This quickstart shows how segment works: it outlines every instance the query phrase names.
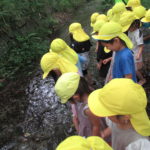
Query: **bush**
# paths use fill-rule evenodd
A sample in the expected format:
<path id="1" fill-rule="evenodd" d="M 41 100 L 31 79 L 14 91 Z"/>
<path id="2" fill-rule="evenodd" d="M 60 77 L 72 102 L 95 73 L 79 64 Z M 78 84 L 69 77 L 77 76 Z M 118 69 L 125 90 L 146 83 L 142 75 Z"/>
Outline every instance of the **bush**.
<path id="1" fill-rule="evenodd" d="M 74 1 L 70 0 L 10 0 L 1 0 L 0 3 L 0 40 L 1 38 L 0 45 L 1 46 L 0 53 L 0 79 L 12 79 L 16 78 L 16 74 L 17 76 L 20 71 L 24 75 L 29 73 L 25 72 L 31 72 L 30 69 L 34 67 L 35 69 L 35 64 L 39 61 L 40 57 L 47 51 L 49 46 L 48 39 L 51 37 L 55 30 L 55 26 L 60 22 L 53 18 L 53 13 L 58 12 L 65 11 L 69 11 L 75 8 L 83 2 L 83 0 L 78 0 Z M 22 72 L 26 69 L 27 71 Z"/>

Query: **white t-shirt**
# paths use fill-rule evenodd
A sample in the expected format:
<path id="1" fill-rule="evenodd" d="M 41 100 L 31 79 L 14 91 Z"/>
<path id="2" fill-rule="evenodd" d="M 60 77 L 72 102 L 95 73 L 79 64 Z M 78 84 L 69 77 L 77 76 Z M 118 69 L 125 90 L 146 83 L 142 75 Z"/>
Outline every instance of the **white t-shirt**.
<path id="1" fill-rule="evenodd" d="M 133 44 L 134 59 L 135 58 L 136 58 L 137 53 L 138 55 L 139 50 L 139 46 L 144 44 L 143 37 L 143 35 L 139 29 L 136 30 L 132 32 L 128 31 L 128 36 L 132 42 Z M 135 59 L 135 63 L 136 62 L 142 62 L 142 56 L 141 54 L 141 58 L 138 60 Z"/>
<path id="2" fill-rule="evenodd" d="M 147 139 L 140 139 L 128 145 L 125 149 L 126 150 L 150 150 L 150 141 Z"/>

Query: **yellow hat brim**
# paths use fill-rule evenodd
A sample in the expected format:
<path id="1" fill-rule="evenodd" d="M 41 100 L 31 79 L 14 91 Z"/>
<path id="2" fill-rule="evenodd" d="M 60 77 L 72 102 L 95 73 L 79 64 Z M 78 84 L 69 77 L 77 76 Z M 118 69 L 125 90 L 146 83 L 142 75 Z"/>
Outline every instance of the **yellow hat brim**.
<path id="1" fill-rule="evenodd" d="M 102 89 L 97 89 L 99 90 L 96 90 L 89 95 L 88 101 L 88 105 L 92 113 L 96 115 L 96 116 L 103 117 L 112 116 L 117 114 L 113 112 L 112 111 L 107 109 L 102 102 L 103 101 L 98 100 L 101 98 L 100 94 L 101 96 Z"/>
<path id="2" fill-rule="evenodd" d="M 93 35 L 92 38 L 96 40 L 100 40 L 99 37 L 99 35 Z"/>
<path id="3" fill-rule="evenodd" d="M 150 22 L 150 20 L 149 20 L 144 17 L 145 18 L 141 19 L 141 22 L 147 23 Z"/>
<path id="4" fill-rule="evenodd" d="M 144 136 L 150 136 L 150 121 L 148 117 L 147 113 L 144 109 L 142 112 L 131 115 L 131 120 L 130 118 L 131 122 L 131 123 L 135 130 L 140 134 Z"/>
<path id="5" fill-rule="evenodd" d="M 105 53 L 108 53 L 112 50 L 110 50 L 105 47 L 104 48 Z"/>
<path id="6" fill-rule="evenodd" d="M 43 76 L 41 77 L 44 79 L 47 77 L 50 71 L 48 72 L 44 72 Z"/>
<path id="7" fill-rule="evenodd" d="M 92 35 L 96 33 L 97 32 L 93 30 L 91 33 Z"/>
<path id="8" fill-rule="evenodd" d="M 124 32 L 128 31 L 129 27 L 130 29 L 131 24 L 130 24 L 128 25 L 127 25 L 122 28 L 122 32 Z"/>

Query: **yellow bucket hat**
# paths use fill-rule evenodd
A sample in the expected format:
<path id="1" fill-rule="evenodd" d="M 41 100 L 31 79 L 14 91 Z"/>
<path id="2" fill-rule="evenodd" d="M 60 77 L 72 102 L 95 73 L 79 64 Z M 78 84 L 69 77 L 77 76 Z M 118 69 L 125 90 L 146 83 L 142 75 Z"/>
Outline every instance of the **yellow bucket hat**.
<path id="1" fill-rule="evenodd" d="M 124 32 L 128 31 L 129 28 L 134 21 L 134 20 L 138 19 L 136 18 L 134 13 L 130 11 L 125 11 L 121 16 L 119 22 L 122 27 L 122 32 Z"/>
<path id="2" fill-rule="evenodd" d="M 78 72 L 78 68 L 73 64 L 71 63 L 66 59 L 60 56 L 53 52 L 49 52 L 44 55 L 43 56 L 41 59 L 40 66 L 41 64 L 41 69 L 42 69 L 44 73 L 43 75 L 43 79 L 46 78 L 50 71 L 54 69 L 59 69 L 61 73 L 74 72 Z"/>
<path id="3" fill-rule="evenodd" d="M 73 35 L 73 39 L 77 41 L 78 42 L 83 42 L 89 40 L 90 38 L 85 32 L 82 27 L 80 23 L 72 23 L 69 27 L 69 32 Z"/>
<path id="4" fill-rule="evenodd" d="M 91 27 L 93 27 L 93 26 L 96 21 L 96 18 L 100 15 L 98 14 L 100 13 L 96 12 L 91 15 L 91 20 L 90 18 L 91 22 Z"/>
<path id="5" fill-rule="evenodd" d="M 66 42 L 63 40 L 59 38 L 58 38 L 54 40 L 53 40 L 50 46 L 50 51 L 54 52 L 65 58 L 69 61 L 74 64 L 77 64 L 78 60 L 78 56 L 76 52 L 68 46 Z"/>
<path id="6" fill-rule="evenodd" d="M 71 73 L 66 73 L 62 75 L 61 76 L 57 81 L 56 85 L 55 86 L 55 90 L 56 94 L 60 97 L 61 101 L 61 103 L 66 103 L 70 97 L 71 98 L 74 95 L 77 90 L 79 83 L 80 79 L 80 75 L 78 73 L 70 72 Z"/>
<path id="7" fill-rule="evenodd" d="M 123 2 L 119 2 L 115 4 L 112 9 L 112 15 L 113 13 L 112 18 L 111 20 L 115 22 L 118 22 L 122 13 L 127 10 L 126 9 L 124 2 L 123 4 Z"/>
<path id="8" fill-rule="evenodd" d="M 114 79 L 112 80 L 106 85 L 101 89 L 95 91 L 91 93 L 88 99 L 88 105 L 90 109 L 95 115 L 103 117 L 109 116 L 122 115 L 131 115 L 131 116 L 130 120 L 133 127 L 138 133 L 144 136 L 150 136 L 150 121 L 147 114 L 145 109 L 147 104 L 147 100 L 145 92 L 142 86 L 141 86 L 130 79 L 127 79 L 123 78 L 121 79 Z"/>
<path id="9" fill-rule="evenodd" d="M 109 9 L 107 12 L 107 17 L 109 21 L 111 20 L 113 15 L 112 10 L 113 9 Z"/>
<path id="10" fill-rule="evenodd" d="M 72 136 L 67 138 L 59 144 L 56 149 L 57 150 L 112 150 L 112 149 L 102 138 L 94 136 L 89 137 L 86 139 L 80 136 Z"/>
<path id="11" fill-rule="evenodd" d="M 87 142 L 88 142 L 91 148 L 91 150 L 114 150 L 101 138 L 96 136 L 92 136 L 87 138 Z"/>
<path id="12" fill-rule="evenodd" d="M 133 8 L 137 7 L 141 5 L 141 1 L 139 0 L 129 0 L 127 4 L 127 7 L 132 7 Z"/>
<path id="13" fill-rule="evenodd" d="M 150 8 L 146 13 L 145 17 L 141 20 L 142 22 L 146 23 L 150 22 Z"/>
<path id="14" fill-rule="evenodd" d="M 116 37 L 118 37 L 124 41 L 129 49 L 132 49 L 133 47 L 133 45 L 131 41 L 128 37 L 127 35 L 122 32 L 122 28 L 120 24 L 113 22 L 107 22 L 109 23 L 105 23 L 100 30 L 98 35 L 94 35 L 93 38 L 99 40 L 104 41 L 108 41 Z"/>
<path id="15" fill-rule="evenodd" d="M 119 2 L 115 4 L 112 8 L 112 9 L 113 14 L 124 13 L 122 12 L 126 11 L 126 7 L 124 3 L 123 2 Z"/>
<path id="16" fill-rule="evenodd" d="M 96 21 L 96 22 L 93 27 L 93 30 L 92 34 L 93 34 L 99 31 L 101 27 L 105 24 L 105 21 L 101 20 L 100 20 Z"/>
<path id="17" fill-rule="evenodd" d="M 133 10 L 134 13 L 137 18 L 140 19 L 144 17 L 146 13 L 146 11 L 145 7 L 141 6 L 137 6 L 139 7 L 135 7 Z"/>
<path id="18" fill-rule="evenodd" d="M 96 22 L 100 20 L 102 20 L 106 22 L 108 21 L 108 19 L 106 15 L 104 14 L 100 14 L 98 17 L 97 15 Z"/>

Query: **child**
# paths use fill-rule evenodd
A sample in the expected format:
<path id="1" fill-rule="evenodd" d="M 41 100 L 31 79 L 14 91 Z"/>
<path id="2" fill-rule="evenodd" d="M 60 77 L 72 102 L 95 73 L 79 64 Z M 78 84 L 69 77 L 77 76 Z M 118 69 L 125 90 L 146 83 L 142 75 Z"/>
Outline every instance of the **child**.
<path id="1" fill-rule="evenodd" d="M 84 138 L 80 136 L 72 136 L 67 138 L 59 144 L 56 149 L 57 150 L 91 150 L 89 149 L 94 150 L 112 150 L 112 149 L 102 138 L 95 136 L 88 137 L 87 139 Z"/>
<path id="2" fill-rule="evenodd" d="M 96 22 L 95 23 L 100 20 L 102 20 L 106 22 L 108 21 L 108 19 L 106 15 L 105 14 L 101 14 L 96 18 Z"/>
<path id="3" fill-rule="evenodd" d="M 81 77 L 76 73 L 65 73 L 67 74 L 63 74 L 58 80 L 55 86 L 55 90 L 57 95 L 61 98 L 61 102 L 65 104 L 68 100 L 76 105 L 77 114 L 78 124 L 76 128 L 78 129 L 78 134 L 81 136 L 86 136 L 84 137 L 93 136 L 100 136 L 101 134 L 99 129 L 104 130 L 106 127 L 104 123 L 99 117 L 93 115 L 89 109 L 87 103 L 88 96 L 91 92 L 91 91 L 86 81 L 83 77 Z M 103 125 L 103 123 L 104 124 L 104 128 Z"/>
<path id="4" fill-rule="evenodd" d="M 53 40 L 50 46 L 50 51 L 54 52 L 61 56 L 65 58 L 72 63 L 78 67 L 80 75 L 83 76 L 81 65 L 81 64 L 86 62 L 86 58 L 77 54 L 74 50 L 69 47 L 65 41 L 59 38 L 58 38 L 54 40 Z"/>
<path id="5" fill-rule="evenodd" d="M 114 150 L 149 150 L 150 146 L 150 142 L 148 136 L 150 136 L 150 121 L 148 117 L 145 109 L 147 104 L 147 100 L 145 92 L 141 85 L 138 84 L 134 82 L 130 79 L 113 79 L 101 89 L 95 91 L 90 94 L 88 99 L 88 103 L 89 107 L 93 114 L 97 116 L 109 117 L 108 118 L 108 124 L 111 129 L 112 133 L 112 146 Z"/>
<path id="6" fill-rule="evenodd" d="M 102 46 L 100 41 L 97 41 L 97 50 L 96 48 L 97 56 L 97 67 L 99 71 L 101 77 L 106 78 L 107 72 L 108 74 L 108 68 L 109 70 L 112 55 L 112 51 L 107 51 L 105 50 L 107 49 Z M 98 35 L 98 33 L 101 28 L 105 23 L 105 21 L 101 20 L 100 20 L 96 22 L 93 27 L 93 33 L 92 31 L 93 36 L 92 36 L 94 39 L 94 35 Z"/>
<path id="7" fill-rule="evenodd" d="M 90 19 L 91 23 L 92 24 L 90 24 L 92 28 L 94 24 L 95 24 L 96 20 L 96 18 L 100 15 L 98 14 L 100 13 L 96 12 L 92 14 Z"/>
<path id="8" fill-rule="evenodd" d="M 101 41 L 102 45 L 111 50 L 116 52 L 113 65 L 112 74 L 113 78 L 128 78 L 133 79 L 136 83 L 136 77 L 134 61 L 133 55 L 131 50 L 133 45 L 132 44 L 131 40 L 123 33 L 122 32 L 122 28 L 118 23 L 112 22 L 108 22 L 110 23 L 105 23 L 102 27 L 99 33 L 100 34 L 94 37 Z"/>
<path id="9" fill-rule="evenodd" d="M 47 52 L 49 53 L 44 54 L 41 59 L 40 66 L 41 64 L 41 69 L 42 69 L 44 73 L 43 75 L 43 79 L 45 79 L 49 74 L 53 69 L 55 73 L 56 71 L 57 77 L 58 78 L 61 74 L 69 72 L 78 72 L 78 68 L 66 59 L 60 56 L 56 53 L 52 52 Z"/>
<path id="10" fill-rule="evenodd" d="M 141 31 L 140 29 L 139 31 L 140 25 L 140 20 L 137 20 L 137 19 L 133 21 L 128 30 L 128 36 L 131 40 L 134 46 L 133 49 L 134 54 L 134 58 L 136 66 L 136 74 L 139 80 L 138 84 L 139 83 L 141 85 L 145 84 L 146 82 L 146 80 L 143 75 L 141 71 L 141 70 L 143 66 L 143 61 L 142 56 L 144 45 L 143 39 L 143 35 Z"/>
<path id="11" fill-rule="evenodd" d="M 141 1 L 139 0 L 129 0 L 127 4 L 127 7 L 131 7 L 133 9 L 139 6 L 141 6 Z"/>
<path id="12" fill-rule="evenodd" d="M 122 13 L 125 11 L 126 11 L 125 4 L 122 2 L 118 2 L 120 3 L 117 3 L 113 6 L 112 11 L 112 15 L 113 13 L 111 20 L 111 21 L 118 22 Z"/>
<path id="13" fill-rule="evenodd" d="M 150 42 L 150 28 L 149 30 L 150 26 L 150 8 L 146 13 L 145 17 L 141 19 L 141 21 L 143 24 L 144 32 L 143 30 L 144 36 L 144 44 L 149 44 Z"/>
<path id="14" fill-rule="evenodd" d="M 84 76 L 87 76 L 87 78 L 90 78 L 88 74 L 88 70 L 89 58 L 89 54 L 90 48 L 92 45 L 91 46 L 90 38 L 85 32 L 82 28 L 81 24 L 79 23 L 72 23 L 69 27 L 70 38 L 71 44 L 71 48 L 72 48 L 80 55 L 86 57 L 86 61 L 87 59 L 86 63 L 83 63 L 82 66 L 82 71 Z"/>

